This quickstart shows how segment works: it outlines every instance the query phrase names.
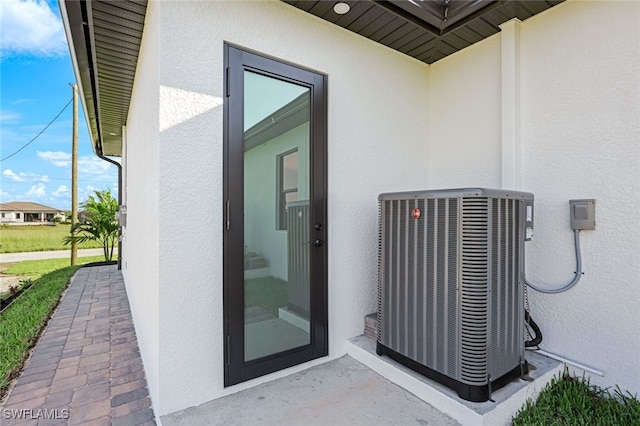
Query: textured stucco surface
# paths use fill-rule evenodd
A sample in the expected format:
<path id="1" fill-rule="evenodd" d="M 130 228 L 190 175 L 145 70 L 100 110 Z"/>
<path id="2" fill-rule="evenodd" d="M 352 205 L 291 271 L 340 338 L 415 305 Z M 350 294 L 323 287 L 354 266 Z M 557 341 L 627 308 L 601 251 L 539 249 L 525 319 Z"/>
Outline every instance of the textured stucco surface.
<path id="1" fill-rule="evenodd" d="M 377 193 L 427 185 L 426 167 L 427 66 L 278 2 L 151 2 L 144 36 L 158 43 L 157 57 L 141 63 L 141 69 L 156 69 L 158 87 L 136 95 L 159 99 L 159 117 L 138 125 L 158 125 L 155 134 L 145 142 L 157 156 L 144 159 L 130 155 L 129 167 L 134 170 L 143 161 L 155 161 L 150 168 L 157 172 L 155 187 L 157 261 L 137 264 L 139 274 L 127 273 L 128 284 L 150 287 L 158 297 L 148 300 L 141 298 L 132 301 L 133 310 L 149 317 L 140 322 L 138 333 L 144 335 L 148 328 L 157 340 L 141 347 L 142 355 L 158 368 L 149 378 L 155 408 L 160 416 L 287 373 L 283 372 L 224 390 L 223 383 L 222 218 L 222 132 L 223 42 L 227 41 L 328 74 L 329 105 L 328 150 L 329 197 L 328 201 L 329 327 L 330 359 L 345 354 L 347 339 L 362 332 L 363 316 L 375 309 L 377 227 Z M 155 280 L 139 284 L 150 265 L 158 270 Z M 142 106 L 131 111 L 130 122 L 137 122 L 146 115 Z M 133 147 L 135 138 L 130 129 L 129 146 Z M 135 194 L 142 199 L 152 194 Z"/>
<path id="2" fill-rule="evenodd" d="M 223 43 L 227 41 L 328 74 L 328 147 L 329 359 L 344 355 L 348 339 L 362 332 L 363 315 L 374 311 L 377 256 L 377 195 L 382 192 L 464 186 L 500 187 L 502 171 L 501 34 L 494 36 L 429 67 L 279 2 L 151 2 L 149 8 L 127 133 L 127 192 L 128 218 L 124 254 L 124 273 L 156 414 L 165 415 L 304 368 L 298 367 L 226 389 L 223 385 L 222 222 L 222 129 Z M 638 391 L 640 342 L 633 336 L 640 307 L 640 230 L 637 212 L 640 207 L 640 33 L 640 2 L 582 2 L 570 0 L 520 25 L 520 136 L 522 189 L 535 193 L 535 240 L 527 245 L 527 278 L 550 286 L 570 279 L 574 268 L 572 240 L 568 217 L 568 199 L 597 198 L 597 229 L 581 234 L 585 275 L 576 288 L 557 297 L 530 293 L 532 312 L 545 334 L 544 348 L 605 371 L 605 378 L 593 377 L 593 382 Z"/>
<path id="3" fill-rule="evenodd" d="M 572 234 L 569 228 L 569 199 L 596 198 L 596 230 L 581 232 L 584 276 L 576 287 L 567 293 L 555 296 L 531 292 L 531 301 L 536 320 L 545 334 L 544 348 L 604 371 L 605 377 L 592 376 L 592 383 L 608 386 L 619 385 L 634 392 L 640 392 L 639 339 L 635 338 L 640 308 L 640 223 L 638 214 L 640 201 L 640 2 L 588 2 L 570 1 L 522 26 L 522 94 L 523 186 L 536 194 L 536 240 L 528 245 L 527 269 L 530 281 L 551 286 L 570 281 L 575 269 Z M 599 52 L 596 58 L 588 52 Z"/>
<path id="4" fill-rule="evenodd" d="M 640 79 L 640 4 L 631 2 L 589 2 L 569 1 L 520 24 L 520 99 L 521 189 L 535 194 L 535 223 L 534 240 L 526 245 L 527 279 L 551 289 L 571 281 L 575 268 L 573 235 L 569 225 L 569 199 L 596 198 L 596 231 L 582 231 L 581 239 L 584 276 L 574 290 L 558 295 L 545 295 L 529 290 L 531 310 L 544 335 L 543 348 L 604 372 L 605 377 L 593 376 L 592 383 L 608 386 L 617 385 L 639 393 L 640 367 L 637 362 L 640 341 L 634 337 L 640 305 L 640 232 L 638 214 L 640 203 Z M 500 111 L 501 47 L 499 34 L 433 65 L 430 69 L 429 167 L 432 187 L 468 186 L 500 184 Z M 448 90 L 460 77 L 462 87 L 468 86 L 468 97 L 454 96 Z"/>
<path id="5" fill-rule="evenodd" d="M 500 33 L 465 50 L 437 62 L 429 69 L 429 112 L 427 129 L 429 138 L 428 152 L 429 188 L 453 188 L 474 186 L 487 187 L 500 187 L 501 179 L 501 128 Z"/>
<path id="6" fill-rule="evenodd" d="M 150 4 L 147 13 L 147 18 L 130 108 L 130 117 L 126 131 L 123 153 L 123 202 L 127 207 L 127 225 L 123 230 L 122 270 L 147 379 L 152 402 L 158 401 L 160 374 L 159 286 L 159 234 L 159 151 L 158 147 L 159 131 L 159 79 L 157 67 L 159 59 L 160 42 L 157 21 L 157 11 L 154 4 Z"/>

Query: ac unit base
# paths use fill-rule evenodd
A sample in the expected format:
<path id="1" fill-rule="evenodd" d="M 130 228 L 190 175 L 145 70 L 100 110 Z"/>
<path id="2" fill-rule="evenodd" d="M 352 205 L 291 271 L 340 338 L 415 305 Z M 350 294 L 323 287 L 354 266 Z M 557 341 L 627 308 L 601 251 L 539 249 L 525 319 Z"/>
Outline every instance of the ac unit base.
<path id="1" fill-rule="evenodd" d="M 528 364 L 526 360 L 502 376 L 482 386 L 465 384 L 439 372 L 423 365 L 385 346 L 379 342 L 376 342 L 376 354 L 379 356 L 385 355 L 399 363 L 428 378 L 444 385 L 457 392 L 458 396 L 465 400 L 473 402 L 485 402 L 491 399 L 491 393 L 496 390 L 504 386 L 514 379 L 522 378 L 528 371 Z"/>

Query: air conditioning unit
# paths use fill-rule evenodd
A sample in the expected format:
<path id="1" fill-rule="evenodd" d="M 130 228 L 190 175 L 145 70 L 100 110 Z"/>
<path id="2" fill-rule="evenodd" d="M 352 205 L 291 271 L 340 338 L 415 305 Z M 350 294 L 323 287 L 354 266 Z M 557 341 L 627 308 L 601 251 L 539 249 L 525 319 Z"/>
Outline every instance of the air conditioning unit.
<path id="1" fill-rule="evenodd" d="M 468 188 L 380 194 L 379 199 L 379 261 L 377 354 L 387 356 L 420 373 L 453 389 L 465 400 L 480 402 L 490 400 L 492 392 L 514 378 L 526 374 L 524 323 L 524 241 L 530 238 L 533 227 L 533 193 L 481 188 Z"/>

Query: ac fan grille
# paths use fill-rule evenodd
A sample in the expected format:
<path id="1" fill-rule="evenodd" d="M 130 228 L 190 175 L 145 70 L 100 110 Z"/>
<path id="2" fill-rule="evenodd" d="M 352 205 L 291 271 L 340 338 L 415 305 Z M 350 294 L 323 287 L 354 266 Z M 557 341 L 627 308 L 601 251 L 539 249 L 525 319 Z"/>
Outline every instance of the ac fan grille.
<path id="1" fill-rule="evenodd" d="M 457 290 L 458 270 L 457 266 L 458 246 L 458 199 L 440 199 L 388 200 L 380 203 L 379 275 L 378 288 L 381 295 L 378 300 L 378 342 L 424 365 L 453 376 L 459 375 L 458 342 L 458 303 Z M 417 207 L 421 212 L 420 219 L 413 219 L 410 212 Z"/>
<path id="2" fill-rule="evenodd" d="M 462 229 L 461 236 L 462 240 L 461 259 L 460 313 L 461 317 L 460 328 L 461 371 L 460 377 L 463 382 L 473 384 L 481 384 L 486 383 L 487 375 L 488 301 L 488 290 L 487 286 L 488 272 L 488 252 L 487 248 L 488 238 L 488 211 L 486 198 L 464 198 L 462 205 Z"/>
<path id="3" fill-rule="evenodd" d="M 511 199 L 491 199 L 491 242 L 490 247 L 491 253 L 490 284 L 492 312 L 489 324 L 489 335 L 490 351 L 489 364 L 491 377 L 497 377 L 505 372 L 501 370 L 505 365 L 516 365 L 520 360 L 522 343 L 524 339 L 523 309 L 524 303 L 522 268 L 523 260 L 520 255 L 524 238 L 520 224 L 521 210 L 521 202 Z"/>

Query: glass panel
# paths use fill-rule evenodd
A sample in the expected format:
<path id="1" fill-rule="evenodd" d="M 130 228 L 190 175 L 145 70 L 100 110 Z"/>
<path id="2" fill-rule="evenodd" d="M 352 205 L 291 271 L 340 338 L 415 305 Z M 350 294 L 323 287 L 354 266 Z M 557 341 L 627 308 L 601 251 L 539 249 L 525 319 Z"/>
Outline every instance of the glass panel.
<path id="1" fill-rule="evenodd" d="M 244 352 L 245 362 L 310 344 L 310 283 L 309 204 L 310 184 L 309 137 L 310 97 L 308 88 L 250 72 L 244 71 L 244 238 L 245 255 L 244 288 Z M 278 230 L 274 225 L 277 221 L 283 193 L 286 204 L 286 230 Z"/>
<path id="2" fill-rule="evenodd" d="M 298 151 L 286 155 L 282 158 L 283 164 L 283 171 L 282 169 L 283 177 L 283 190 L 293 189 L 297 188 L 298 182 Z"/>

